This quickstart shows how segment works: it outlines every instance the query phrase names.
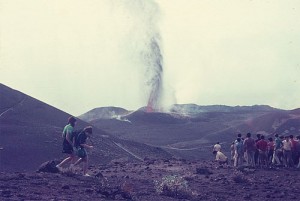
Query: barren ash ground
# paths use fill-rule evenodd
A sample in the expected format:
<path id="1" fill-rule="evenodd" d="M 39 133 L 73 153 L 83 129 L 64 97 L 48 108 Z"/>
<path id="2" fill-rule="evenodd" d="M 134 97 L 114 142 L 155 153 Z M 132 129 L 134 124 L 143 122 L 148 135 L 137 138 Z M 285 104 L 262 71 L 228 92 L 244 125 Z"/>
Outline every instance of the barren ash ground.
<path id="1" fill-rule="evenodd" d="M 107 165 L 95 166 L 91 166 L 89 170 L 90 177 L 82 176 L 80 166 L 75 169 L 74 174 L 66 169 L 62 172 L 57 172 L 55 165 L 58 161 L 48 162 L 42 165 L 37 172 L 15 173 L 0 173 L 0 200 L 109 200 L 131 200 L 135 201 L 186 200 L 262 200 L 300 200 L 300 173 L 299 169 L 276 167 L 264 169 L 258 168 L 254 169 L 246 167 L 235 168 L 231 166 L 222 166 L 212 161 L 191 161 L 175 159 L 166 160 L 158 159 L 147 159 L 142 162 L 128 162 L 116 161 Z"/>

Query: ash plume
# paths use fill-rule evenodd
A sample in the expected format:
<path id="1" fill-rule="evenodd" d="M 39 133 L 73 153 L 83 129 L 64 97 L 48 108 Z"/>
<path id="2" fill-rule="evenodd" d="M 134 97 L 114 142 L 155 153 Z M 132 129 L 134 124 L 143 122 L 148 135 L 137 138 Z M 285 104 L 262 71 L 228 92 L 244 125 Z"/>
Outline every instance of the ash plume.
<path id="1" fill-rule="evenodd" d="M 162 75 L 163 71 L 162 60 L 163 62 L 159 44 L 158 43 L 157 38 L 152 38 L 149 49 L 149 52 L 145 52 L 145 54 L 144 59 L 147 66 L 147 70 L 150 72 L 147 72 L 148 76 L 147 85 L 151 88 L 150 92 L 147 105 L 147 111 L 150 112 L 160 110 L 161 103 L 162 89 Z"/>
<path id="2" fill-rule="evenodd" d="M 123 1 L 115 1 L 115 7 L 121 6 L 123 8 L 122 12 L 124 12 L 122 22 L 118 22 L 123 26 L 123 31 L 127 31 L 123 40 L 127 49 L 129 51 L 124 51 L 139 66 L 143 68 L 144 77 L 143 78 L 143 87 L 142 89 L 146 97 L 147 111 L 149 112 L 161 110 L 163 77 L 163 60 L 161 44 L 161 37 L 159 31 L 159 25 L 160 12 L 158 4 L 154 1 L 150 0 L 127 0 Z"/>

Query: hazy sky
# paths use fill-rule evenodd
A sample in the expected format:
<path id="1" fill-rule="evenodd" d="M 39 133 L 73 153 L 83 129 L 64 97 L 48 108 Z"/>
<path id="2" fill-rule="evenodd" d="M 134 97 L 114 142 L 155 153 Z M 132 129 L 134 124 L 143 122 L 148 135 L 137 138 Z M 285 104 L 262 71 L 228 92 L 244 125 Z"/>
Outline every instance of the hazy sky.
<path id="1" fill-rule="evenodd" d="M 134 110 L 147 104 L 147 91 L 145 81 L 148 73 L 139 58 L 139 52 L 151 34 L 158 32 L 163 60 L 163 102 L 165 106 L 174 103 L 194 103 L 200 105 L 222 104 L 231 106 L 242 105 L 267 104 L 271 106 L 286 109 L 300 108 L 300 0 L 159 0 L 155 1 L 121 0 L 0 0 L 0 82 L 74 115 L 79 115 L 96 107 L 117 106 L 127 109 Z"/>

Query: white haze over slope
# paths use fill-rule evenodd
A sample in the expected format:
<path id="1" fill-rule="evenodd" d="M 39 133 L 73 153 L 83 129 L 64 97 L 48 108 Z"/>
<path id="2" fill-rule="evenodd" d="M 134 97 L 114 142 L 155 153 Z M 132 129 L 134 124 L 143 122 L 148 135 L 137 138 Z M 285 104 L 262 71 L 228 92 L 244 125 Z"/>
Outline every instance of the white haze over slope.
<path id="1" fill-rule="evenodd" d="M 161 51 L 163 68 L 162 77 L 162 104 L 166 106 L 173 103 L 195 103 L 201 105 L 217 104 L 232 105 L 244 105 L 265 104 L 285 109 L 299 108 L 300 86 L 300 21 L 300 2 L 295 0 L 279 1 L 261 1 L 256 0 L 248 1 L 233 0 L 229 1 L 167 0 L 148 1 L 130 0 L 92 0 L 88 1 L 72 0 L 54 0 L 50 1 L 38 0 L 0 0 L 0 82 L 74 115 L 79 115 L 95 107 L 108 106 L 117 106 L 129 109 L 135 109 L 147 105 L 150 91 L 148 83 L 151 76 L 143 59 L 149 44 L 149 38 L 155 35 Z"/>

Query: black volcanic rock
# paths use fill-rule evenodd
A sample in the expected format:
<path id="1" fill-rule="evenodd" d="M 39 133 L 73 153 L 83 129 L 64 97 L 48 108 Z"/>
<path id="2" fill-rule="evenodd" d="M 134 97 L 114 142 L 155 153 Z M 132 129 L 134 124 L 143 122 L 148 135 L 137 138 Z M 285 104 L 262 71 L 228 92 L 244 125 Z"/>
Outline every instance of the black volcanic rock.
<path id="1" fill-rule="evenodd" d="M 249 200 L 258 201 L 271 199 L 275 201 L 286 200 L 296 200 L 300 195 L 300 175 L 298 170 L 290 168 L 279 168 L 273 170 L 258 168 L 250 173 L 246 171 L 246 166 L 242 171 L 230 166 L 225 166 L 220 169 L 218 163 L 211 161 L 186 161 L 173 159 L 167 160 L 158 159 L 160 160 L 150 159 L 154 162 L 148 165 L 146 162 L 135 162 L 121 163 L 102 166 L 102 165 L 91 167 L 88 172 L 92 176 L 86 177 L 79 174 L 49 173 L 45 172 L 35 173 L 0 173 L 0 200 L 112 200 L 131 200 L 136 201 L 140 200 L 151 201 L 208 200 L 206 201 L 225 200 L 233 201 L 236 200 Z M 196 170 L 200 168 L 200 173 L 205 172 L 214 174 L 199 174 Z M 96 176 L 101 171 L 101 177 Z"/>
<path id="2" fill-rule="evenodd" d="M 55 166 L 60 163 L 58 162 L 60 161 L 55 160 L 57 161 L 51 160 L 53 161 L 48 161 L 40 165 L 40 166 L 37 171 L 38 172 L 43 172 L 54 173 L 58 173 L 59 171 L 59 169 Z"/>
<path id="3" fill-rule="evenodd" d="M 196 173 L 199 174 L 204 175 L 208 175 L 213 174 L 209 169 L 205 168 L 196 168 Z"/>

